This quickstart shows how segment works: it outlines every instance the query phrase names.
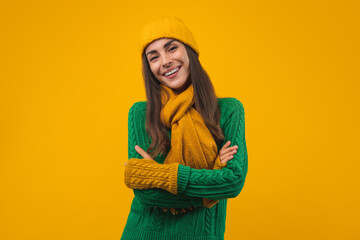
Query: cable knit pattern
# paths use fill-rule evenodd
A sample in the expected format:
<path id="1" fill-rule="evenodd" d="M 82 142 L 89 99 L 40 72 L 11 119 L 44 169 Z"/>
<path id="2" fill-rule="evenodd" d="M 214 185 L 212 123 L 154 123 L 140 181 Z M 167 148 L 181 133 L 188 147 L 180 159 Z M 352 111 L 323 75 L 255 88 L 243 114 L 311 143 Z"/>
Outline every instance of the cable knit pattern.
<path id="1" fill-rule="evenodd" d="M 214 228 L 213 223 L 214 225 L 214 221 L 211 219 L 214 219 L 215 215 L 215 209 L 213 208 L 209 208 L 211 209 L 206 209 L 205 212 L 205 229 L 207 233 L 211 234 L 213 232 Z"/>
<path id="2" fill-rule="evenodd" d="M 150 222 L 152 226 L 151 229 L 152 230 L 161 230 L 162 226 L 165 222 L 166 221 L 166 217 L 163 213 L 160 208 L 155 207 L 154 209 L 153 207 L 153 216 L 152 220 L 154 220 Z"/>
<path id="3" fill-rule="evenodd" d="M 135 196 L 133 200 L 126 225 L 120 240 L 152 239 L 161 240 L 176 240 L 180 239 L 189 240 L 223 240 L 225 231 L 226 211 L 227 199 L 238 196 L 244 185 L 248 167 L 247 162 L 248 158 L 245 137 L 245 129 L 244 110 L 241 102 L 234 98 L 217 98 L 221 114 L 220 124 L 225 136 L 225 141 L 217 146 L 220 150 L 227 140 L 231 140 L 231 145 L 239 145 L 238 151 L 231 160 L 227 162 L 227 166 L 221 169 L 212 170 L 208 169 L 196 169 L 179 164 L 177 171 L 177 194 L 173 194 L 166 190 L 160 188 L 138 189 L 133 189 Z M 134 149 L 135 145 L 139 145 L 143 149 L 148 149 L 150 142 L 145 130 L 146 101 L 135 103 L 129 110 L 129 159 L 136 158 L 140 161 L 150 161 L 161 168 L 165 166 L 164 162 L 166 155 L 158 155 L 154 160 L 144 159 Z M 204 199 L 220 200 L 218 204 L 211 208 L 202 207 Z M 175 208 L 180 214 L 173 215 L 170 211 L 164 212 L 162 208 Z M 181 213 L 181 208 L 192 208 L 192 212 Z M 169 177 L 168 183 L 161 186 L 174 186 L 172 181 Z M 145 177 L 143 172 L 141 178 Z"/>
<path id="4" fill-rule="evenodd" d="M 153 188 L 161 188 L 168 191 L 173 194 L 177 194 L 177 173 L 179 164 L 175 163 L 171 164 L 160 164 L 150 159 L 140 159 L 134 158 L 128 161 L 125 171 L 125 184 L 130 188 L 142 189 Z"/>

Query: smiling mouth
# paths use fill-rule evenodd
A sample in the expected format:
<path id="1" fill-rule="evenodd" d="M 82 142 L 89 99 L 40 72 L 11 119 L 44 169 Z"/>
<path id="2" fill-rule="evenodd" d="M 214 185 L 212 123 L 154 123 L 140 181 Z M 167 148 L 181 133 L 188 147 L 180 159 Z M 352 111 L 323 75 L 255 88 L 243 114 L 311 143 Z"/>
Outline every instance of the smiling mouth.
<path id="1" fill-rule="evenodd" d="M 179 71 L 181 67 L 181 65 L 163 74 L 163 76 L 166 76 L 167 77 L 172 75 Z"/>

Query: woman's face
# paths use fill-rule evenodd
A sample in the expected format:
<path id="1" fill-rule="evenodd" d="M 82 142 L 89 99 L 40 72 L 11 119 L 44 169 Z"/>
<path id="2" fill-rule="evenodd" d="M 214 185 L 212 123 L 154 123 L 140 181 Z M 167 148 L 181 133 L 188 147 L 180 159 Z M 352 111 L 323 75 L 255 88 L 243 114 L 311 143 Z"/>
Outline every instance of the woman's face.
<path id="1" fill-rule="evenodd" d="M 176 92 L 181 92 L 187 88 L 190 83 L 189 59 L 184 45 L 179 41 L 175 39 L 165 38 L 161 38 L 150 43 L 145 50 L 146 57 L 148 61 L 151 70 L 155 77 L 162 83 Z"/>

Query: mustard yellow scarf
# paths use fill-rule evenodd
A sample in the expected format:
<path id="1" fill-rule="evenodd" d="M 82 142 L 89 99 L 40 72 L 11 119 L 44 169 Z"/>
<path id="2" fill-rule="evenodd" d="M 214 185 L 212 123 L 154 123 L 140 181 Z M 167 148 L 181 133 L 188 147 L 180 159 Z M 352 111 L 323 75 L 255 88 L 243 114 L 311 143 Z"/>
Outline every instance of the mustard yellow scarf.
<path id="1" fill-rule="evenodd" d="M 163 164 L 177 163 L 197 169 L 220 169 L 227 164 L 221 164 L 216 143 L 211 133 L 205 124 L 201 115 L 193 106 L 195 102 L 194 97 L 194 92 L 192 83 L 186 90 L 177 95 L 171 88 L 161 84 L 161 100 L 164 105 L 161 111 L 161 120 L 164 125 L 171 129 L 171 148 Z M 209 208 L 215 205 L 219 201 L 215 200 L 204 199 L 204 205 Z M 165 94 L 169 92 L 169 97 Z"/>

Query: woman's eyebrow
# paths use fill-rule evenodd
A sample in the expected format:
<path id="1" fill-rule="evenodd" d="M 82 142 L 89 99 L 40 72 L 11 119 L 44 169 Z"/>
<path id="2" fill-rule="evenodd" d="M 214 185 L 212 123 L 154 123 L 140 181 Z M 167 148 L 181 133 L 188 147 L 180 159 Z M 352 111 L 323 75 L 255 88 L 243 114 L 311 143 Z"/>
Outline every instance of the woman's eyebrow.
<path id="1" fill-rule="evenodd" d="M 173 39 L 171 40 L 165 44 L 164 45 L 163 47 L 165 48 L 169 46 L 173 41 L 176 41 L 176 39 Z"/>
<path id="2" fill-rule="evenodd" d="M 165 48 L 169 46 L 172 42 L 176 41 L 176 39 L 173 39 L 168 42 L 164 44 L 163 48 Z M 157 52 L 156 50 L 151 50 L 153 51 L 149 51 L 146 55 L 147 55 Z"/>

